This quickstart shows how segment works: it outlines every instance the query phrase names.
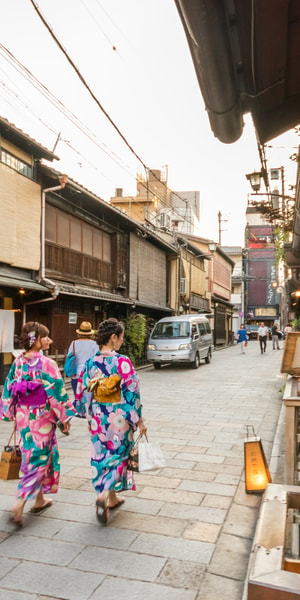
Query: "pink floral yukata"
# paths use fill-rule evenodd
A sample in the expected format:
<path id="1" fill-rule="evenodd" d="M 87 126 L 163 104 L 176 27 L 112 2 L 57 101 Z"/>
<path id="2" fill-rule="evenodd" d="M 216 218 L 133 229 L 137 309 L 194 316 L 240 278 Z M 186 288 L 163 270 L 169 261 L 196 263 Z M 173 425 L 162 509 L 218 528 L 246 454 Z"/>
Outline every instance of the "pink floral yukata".
<path id="1" fill-rule="evenodd" d="M 58 449 L 55 430 L 57 421 L 66 422 L 75 412 L 71 401 L 66 393 L 60 372 L 55 361 L 37 352 L 32 358 L 26 358 L 23 354 L 14 360 L 5 382 L 4 389 L 0 405 L 0 415 L 3 420 L 14 420 L 14 408 L 10 406 L 13 396 L 12 389 L 14 384 L 22 378 L 22 381 L 40 381 L 46 392 L 45 404 L 37 409 L 20 404 L 16 405 L 16 424 L 20 437 L 20 447 L 22 455 L 21 471 L 23 476 L 18 485 L 17 492 L 17 498 L 26 500 L 35 497 L 41 488 L 43 494 L 57 492 L 58 488 L 60 467 Z"/>

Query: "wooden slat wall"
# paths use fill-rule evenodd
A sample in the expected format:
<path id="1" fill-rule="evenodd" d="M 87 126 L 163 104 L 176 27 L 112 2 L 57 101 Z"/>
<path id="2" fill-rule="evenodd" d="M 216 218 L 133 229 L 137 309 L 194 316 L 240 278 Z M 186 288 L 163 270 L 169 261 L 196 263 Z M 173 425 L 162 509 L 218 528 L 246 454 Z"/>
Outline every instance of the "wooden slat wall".
<path id="1" fill-rule="evenodd" d="M 0 254 L 0 262 L 4 262 L 17 267 L 38 270 L 40 266 L 40 230 L 41 208 L 41 189 L 38 184 L 20 174 L 1 162 L 0 164 L 0 206 L 1 210 L 0 229 L 0 237 L 1 241 Z"/>

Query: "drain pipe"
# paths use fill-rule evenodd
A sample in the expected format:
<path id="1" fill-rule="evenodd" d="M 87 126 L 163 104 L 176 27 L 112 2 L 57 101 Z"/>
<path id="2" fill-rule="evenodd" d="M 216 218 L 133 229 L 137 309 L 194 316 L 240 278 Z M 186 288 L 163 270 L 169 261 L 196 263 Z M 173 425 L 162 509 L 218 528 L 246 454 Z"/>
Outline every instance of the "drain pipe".
<path id="1" fill-rule="evenodd" d="M 56 299 L 59 293 L 57 286 L 55 282 L 45 277 L 45 220 L 46 198 L 46 192 L 52 192 L 57 191 L 64 188 L 68 180 L 68 176 L 64 174 L 58 177 L 60 185 L 48 188 L 42 189 L 41 210 L 41 252 L 40 275 L 40 282 L 48 288 L 51 293 L 51 297 L 30 302 L 24 303 L 23 308 L 23 326 L 27 321 L 26 309 L 29 304 L 30 305 L 53 301 Z"/>

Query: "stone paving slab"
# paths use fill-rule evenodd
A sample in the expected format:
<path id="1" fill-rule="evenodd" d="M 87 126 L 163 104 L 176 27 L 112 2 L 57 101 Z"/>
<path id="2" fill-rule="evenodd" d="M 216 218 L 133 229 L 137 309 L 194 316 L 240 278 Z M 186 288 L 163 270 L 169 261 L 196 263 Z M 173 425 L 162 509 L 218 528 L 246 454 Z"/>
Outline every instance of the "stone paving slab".
<path id="1" fill-rule="evenodd" d="M 112 517 L 114 518 L 110 527 L 104 527 L 94 520 L 92 524 L 74 523 L 68 523 L 60 529 L 55 538 L 56 540 L 72 541 L 80 543 L 86 546 L 90 545 L 107 548 L 124 550 L 129 549 L 132 543 L 138 536 L 138 532 L 134 530 L 130 531 L 123 531 L 115 528 L 114 521 L 117 516 Z"/>
<path id="2" fill-rule="evenodd" d="M 26 536 L 35 536 L 49 539 L 56 535 L 59 530 L 64 526 L 64 522 L 59 520 L 47 518 L 46 516 L 38 515 L 33 515 L 25 512 L 24 521 L 24 526 L 22 529 L 16 528 L 14 524 L 10 520 L 10 512 L 6 513 L 7 530 L 15 536 L 19 535 Z M 3 530 L 4 519 L 0 521 L 0 526 Z"/>
<path id="3" fill-rule="evenodd" d="M 213 482 L 193 481 L 183 479 L 183 480 L 179 487 L 179 490 L 185 490 L 191 492 L 198 492 L 201 494 L 213 494 L 223 496 L 234 496 L 236 489 L 235 485 L 219 484 L 214 481 Z"/>
<path id="4" fill-rule="evenodd" d="M 244 581 L 247 571 L 247 558 L 251 553 L 252 540 L 232 535 L 222 534 L 219 539 L 211 562 L 209 566 L 208 572 L 226 577 L 230 574 L 230 578 Z"/>
<path id="5" fill-rule="evenodd" d="M 162 515 L 158 516 L 154 516 L 127 512 L 126 510 L 120 510 L 116 516 L 115 515 L 112 523 L 114 527 L 117 527 L 141 532 L 156 533 L 163 535 L 169 535 L 179 537 L 182 535 L 186 525 L 186 521 L 180 518 L 176 519 L 173 515 L 169 518 Z"/>
<path id="6" fill-rule="evenodd" d="M 198 521 L 193 523 L 187 527 L 183 533 L 183 539 L 197 540 L 201 542 L 209 542 L 215 544 L 217 541 L 221 528 L 221 526 L 211 523 Z"/>
<path id="7" fill-rule="evenodd" d="M 222 524 L 227 516 L 227 509 L 222 510 L 218 508 L 206 507 L 202 505 L 200 506 L 192 506 L 186 507 L 186 505 L 170 504 L 164 504 L 159 513 L 159 515 L 172 518 L 172 519 L 197 520 L 209 523 Z"/>
<path id="8" fill-rule="evenodd" d="M 33 536 L 25 536 L 20 535 L 8 538 L 0 544 L 0 556 L 15 559 L 38 562 L 55 565 L 60 565 L 64 566 L 70 563 L 84 548 L 83 544 L 78 544 L 61 541 L 57 542 L 57 539 L 50 540 Z"/>
<path id="9" fill-rule="evenodd" d="M 169 536 L 163 536 L 155 534 L 140 534 L 130 548 L 132 550 L 141 553 L 148 554 L 154 556 L 163 556 L 168 558 L 172 558 L 198 562 L 204 564 L 208 564 L 215 548 L 214 544 L 190 541 Z"/>
<path id="10" fill-rule="evenodd" d="M 243 593 L 243 582 L 232 579 L 229 577 L 224 577 L 218 576 L 208 573 L 206 573 L 202 580 L 201 590 L 197 596 L 196 600 L 211 600 L 219 598 L 223 600 L 241 600 Z"/>
<path id="11" fill-rule="evenodd" d="M 157 556 L 145 556 L 141 553 L 133 552 L 135 551 L 126 552 L 122 550 L 116 550 L 89 546 L 69 565 L 73 569 L 77 569 L 83 572 L 86 571 L 111 575 L 145 581 L 155 581 L 162 569 L 165 563 L 165 559 Z"/>
<path id="12" fill-rule="evenodd" d="M 213 472 L 206 470 L 198 471 L 191 469 L 184 469 L 184 475 L 185 479 L 188 479 L 200 481 L 211 481 L 215 479 L 215 475 Z M 172 478 L 181 480 L 183 475 L 182 470 L 178 469 L 174 469 L 167 467 L 163 471 L 164 479 L 172 479 Z"/>
<path id="13" fill-rule="evenodd" d="M 81 600 L 89 598 L 103 580 L 104 576 L 98 573 L 70 570 L 69 568 L 35 563 L 26 562 L 19 565 L 10 573 L 1 580 L 1 584 L 3 591 L 8 588 L 29 593 L 42 594 L 47 596 L 51 595 L 55 598 L 65 600 Z"/>
<path id="14" fill-rule="evenodd" d="M 199 589 L 202 583 L 203 577 L 205 573 L 205 566 L 194 562 L 183 561 L 181 560 L 169 559 L 162 571 L 158 579 L 159 583 L 164 583 L 169 585 L 173 585 L 180 588 Z"/>
<path id="15" fill-rule="evenodd" d="M 0 579 L 2 578 L 19 564 L 19 561 L 14 559 L 14 557 L 12 558 L 6 558 L 2 556 L 0 556 Z"/>
<path id="16" fill-rule="evenodd" d="M 187 461 L 176 459 L 170 459 L 165 455 L 164 454 L 166 461 L 166 466 L 171 468 L 182 469 L 193 469 L 197 463 L 194 461 Z"/>
<path id="17" fill-rule="evenodd" d="M 254 534 L 257 520 L 257 512 L 256 508 L 241 505 L 234 503 L 231 507 L 228 513 L 224 527 L 223 532 L 229 534 L 244 537 L 251 539 L 253 539 Z"/>
<path id="18" fill-rule="evenodd" d="M 5 590 L 5 595 L 2 600 L 39 600 L 41 599 L 40 595 L 39 597 L 35 594 L 29 594 L 18 591 Z M 53 600 L 50 598 L 48 596 L 46 600 Z"/>
<path id="19" fill-rule="evenodd" d="M 121 578 L 114 578 L 108 577 L 99 588 L 91 597 L 90 600 L 115 600 L 119 598 L 134 600 L 163 600 L 196 600 L 196 592 L 190 590 L 178 589 L 171 587 L 157 584 L 126 580 Z"/>
<path id="20" fill-rule="evenodd" d="M 192 492 L 188 491 L 184 491 L 174 490 L 170 491 L 165 489 L 148 487 L 144 487 L 138 495 L 139 498 L 146 498 L 156 500 L 160 500 L 164 502 L 168 502 L 172 503 L 183 504 L 199 505 L 201 501 L 203 496 L 199 493 Z"/>
<path id="21" fill-rule="evenodd" d="M 164 470 L 161 470 L 162 475 L 159 476 L 157 475 L 154 476 L 150 474 L 147 475 L 142 473 L 137 473 L 136 478 L 135 476 L 136 483 L 142 486 L 149 486 L 160 487 L 168 489 L 176 489 L 181 482 L 181 478 L 175 478 L 169 477 L 165 475 Z"/>

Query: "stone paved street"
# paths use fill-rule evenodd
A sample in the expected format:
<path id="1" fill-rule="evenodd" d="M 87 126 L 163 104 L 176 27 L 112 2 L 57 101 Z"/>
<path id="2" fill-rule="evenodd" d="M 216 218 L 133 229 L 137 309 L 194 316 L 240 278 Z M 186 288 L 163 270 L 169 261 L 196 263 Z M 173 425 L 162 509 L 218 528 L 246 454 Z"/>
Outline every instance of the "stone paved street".
<path id="1" fill-rule="evenodd" d="M 61 484 L 52 507 L 37 517 L 29 513 L 31 503 L 27 504 L 23 529 L 17 531 L 9 519 L 17 481 L 0 481 L 0 598 L 4 600 L 116 600 L 120 598 L 151 600 L 242 600 L 249 557 L 261 496 L 245 494 L 243 468 L 244 424 L 252 424 L 262 439 L 265 453 L 270 464 L 274 482 L 282 482 L 282 436 L 278 436 L 284 379 L 280 374 L 282 351 L 273 351 L 269 342 L 266 354 L 260 355 L 257 341 L 251 341 L 244 356 L 237 345 L 215 352 L 210 365 L 202 364 L 199 369 L 166 367 L 156 371 L 151 368 L 140 370 L 142 397 L 149 438 L 161 442 L 168 466 L 156 472 L 136 475 L 137 491 L 125 493 L 125 506 L 111 514 L 108 528 L 100 527 L 95 518 L 95 494 L 90 482 L 89 455 L 89 437 L 85 420 L 73 419 L 70 437 L 58 433 L 61 461 Z M 11 430 L 11 424 L 0 422 L 0 445 L 4 446 Z"/>

